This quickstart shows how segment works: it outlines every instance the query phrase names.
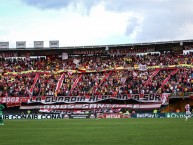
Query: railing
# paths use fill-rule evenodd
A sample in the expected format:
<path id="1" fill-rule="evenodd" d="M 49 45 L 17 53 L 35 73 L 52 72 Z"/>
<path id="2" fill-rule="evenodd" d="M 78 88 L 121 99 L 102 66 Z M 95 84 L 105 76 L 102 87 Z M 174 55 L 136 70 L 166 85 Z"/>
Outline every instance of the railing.
<path id="1" fill-rule="evenodd" d="M 193 98 L 193 92 L 178 92 L 174 93 L 171 93 L 169 96 L 169 98 L 187 98 L 192 96 Z"/>

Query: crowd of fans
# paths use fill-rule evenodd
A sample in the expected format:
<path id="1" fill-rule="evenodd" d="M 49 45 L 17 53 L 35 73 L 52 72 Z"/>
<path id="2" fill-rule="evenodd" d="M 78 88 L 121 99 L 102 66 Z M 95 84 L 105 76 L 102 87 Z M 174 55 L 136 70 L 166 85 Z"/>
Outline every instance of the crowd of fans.
<path id="1" fill-rule="evenodd" d="M 193 92 L 193 71 L 192 67 L 185 66 L 183 67 L 168 67 L 168 65 L 177 65 L 182 64 L 193 65 L 193 53 L 189 53 L 184 55 L 176 55 L 169 52 L 162 54 L 154 53 L 156 54 L 136 55 L 112 55 L 76 56 L 69 56 L 69 58 L 64 60 L 60 57 L 53 56 L 32 58 L 0 58 L 0 97 L 9 96 L 30 96 L 28 95 L 37 96 L 72 96 L 95 95 L 106 95 L 129 94 L 141 94 L 164 93 Z M 147 66 L 142 71 L 135 67 L 141 65 Z M 84 68 L 88 72 L 81 72 L 77 70 L 80 68 Z M 146 69 L 150 66 L 159 66 L 159 68 Z M 78 64 L 74 63 L 74 59 L 79 60 Z M 57 87 L 60 79 L 62 80 L 58 89 Z M 61 79 L 62 73 L 64 73 L 64 77 Z M 36 70 L 40 71 L 42 72 L 36 72 Z M 153 75 L 156 71 L 158 72 L 154 75 Z M 27 71 L 27 73 L 22 73 Z M 37 81 L 33 80 L 37 79 Z"/>

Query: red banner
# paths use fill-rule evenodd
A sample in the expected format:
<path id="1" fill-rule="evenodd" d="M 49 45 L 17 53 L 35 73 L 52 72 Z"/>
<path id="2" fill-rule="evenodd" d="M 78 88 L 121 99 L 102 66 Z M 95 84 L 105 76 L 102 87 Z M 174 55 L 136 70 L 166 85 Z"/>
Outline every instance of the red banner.
<path id="1" fill-rule="evenodd" d="M 63 73 L 59 79 L 56 87 L 55 91 L 57 94 L 57 91 L 61 88 L 64 78 L 65 74 Z"/>
<path id="2" fill-rule="evenodd" d="M 153 73 L 148 79 L 145 84 L 145 86 L 148 85 L 149 81 L 152 80 L 153 77 L 158 74 L 160 70 L 158 68 L 157 70 L 153 72 Z"/>
<path id="3" fill-rule="evenodd" d="M 78 78 L 76 78 L 75 82 L 74 82 L 72 87 L 70 91 L 70 92 L 73 91 L 76 86 L 80 80 L 82 76 L 82 74 L 80 74 Z"/>
<path id="4" fill-rule="evenodd" d="M 112 72 L 111 70 L 109 73 L 107 73 L 101 81 L 99 85 L 98 83 L 95 87 L 94 85 L 94 93 L 98 88 L 98 87 L 102 85 L 105 80 L 109 77 Z"/>
<path id="5" fill-rule="evenodd" d="M 30 95 L 34 94 L 33 93 L 34 88 L 36 83 L 37 83 L 37 81 L 39 78 L 39 73 L 36 73 L 33 84 L 30 89 L 29 92 Z"/>

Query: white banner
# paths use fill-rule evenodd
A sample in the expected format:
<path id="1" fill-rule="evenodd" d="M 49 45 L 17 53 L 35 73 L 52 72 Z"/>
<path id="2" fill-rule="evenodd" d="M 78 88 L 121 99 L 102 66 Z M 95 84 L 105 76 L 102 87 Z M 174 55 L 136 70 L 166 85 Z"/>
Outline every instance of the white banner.
<path id="1" fill-rule="evenodd" d="M 62 53 L 62 60 L 64 60 L 68 59 L 68 53 Z"/>
<path id="2" fill-rule="evenodd" d="M 140 64 L 139 66 L 139 70 L 143 71 L 147 70 L 147 68 L 146 64 L 144 65 Z"/>
<path id="3" fill-rule="evenodd" d="M 43 48 L 44 46 L 44 42 L 42 41 L 34 41 L 34 48 Z"/>
<path id="4" fill-rule="evenodd" d="M 20 41 L 16 42 L 16 48 L 26 48 L 26 42 L 24 41 Z"/>
<path id="5" fill-rule="evenodd" d="M 81 60 L 79 60 L 75 58 L 73 61 L 74 64 L 78 65 L 80 61 Z"/>
<path id="6" fill-rule="evenodd" d="M 52 48 L 59 47 L 59 41 L 49 41 L 49 47 Z"/>
<path id="7" fill-rule="evenodd" d="M 161 107 L 161 103 L 146 103 L 144 104 L 70 104 L 54 105 L 42 105 L 26 106 L 20 106 L 20 109 L 38 109 L 50 111 L 50 110 L 67 109 L 67 110 L 70 109 L 96 109 L 111 108 L 109 109 L 116 108 L 120 108 L 137 109 L 150 109 L 159 108 Z"/>
<path id="8" fill-rule="evenodd" d="M 0 42 L 0 50 L 1 48 L 4 49 L 9 48 L 9 42 Z"/>

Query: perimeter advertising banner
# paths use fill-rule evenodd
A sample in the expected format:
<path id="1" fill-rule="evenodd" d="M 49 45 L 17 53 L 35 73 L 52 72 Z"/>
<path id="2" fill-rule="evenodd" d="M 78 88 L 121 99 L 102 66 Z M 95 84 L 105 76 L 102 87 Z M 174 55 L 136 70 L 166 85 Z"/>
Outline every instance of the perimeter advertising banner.
<path id="1" fill-rule="evenodd" d="M 113 113 L 106 113 L 88 114 L 75 114 L 71 113 L 73 114 L 32 114 L 28 115 L 26 114 L 22 115 L 14 114 L 7 115 L 3 115 L 3 119 L 11 120 L 20 119 L 24 119 L 28 120 L 33 119 L 37 120 L 40 119 L 70 119 L 77 118 L 75 119 L 94 118 L 185 118 L 185 113 L 159 113 L 155 114 L 151 113 L 137 113 L 131 114 Z"/>
<path id="2" fill-rule="evenodd" d="M 63 115 L 59 114 L 32 114 L 26 115 L 28 114 L 20 115 L 15 114 L 13 115 L 3 115 L 3 119 L 62 119 L 63 117 Z"/>
<path id="3" fill-rule="evenodd" d="M 28 114 L 30 115 L 26 114 L 23 115 L 15 114 L 14 115 L 12 114 L 8 115 L 3 115 L 3 119 L 10 120 L 16 120 L 21 119 L 26 120 L 24 119 L 28 120 L 35 119 L 35 120 L 44 119 L 66 119 L 73 118 L 71 119 L 76 118 L 83 118 L 81 119 L 88 118 L 95 118 L 97 117 L 93 114 Z"/>
<path id="4" fill-rule="evenodd" d="M 129 118 L 132 116 L 130 114 L 126 114 L 116 113 L 98 113 L 97 116 L 97 118 Z"/>
<path id="5" fill-rule="evenodd" d="M 185 118 L 186 116 L 187 115 L 183 112 L 179 112 L 181 113 L 166 113 L 166 118 Z M 190 117 L 193 117 L 193 113 L 192 116 Z"/>
<path id="6" fill-rule="evenodd" d="M 149 113 L 135 113 L 130 116 L 133 118 L 165 118 L 165 113 L 155 113 L 157 114 Z"/>
<path id="7" fill-rule="evenodd" d="M 66 114 L 65 113 L 64 118 L 73 118 L 75 119 L 78 118 L 76 119 L 81 118 L 81 119 L 88 118 L 95 118 L 94 114 Z"/>

